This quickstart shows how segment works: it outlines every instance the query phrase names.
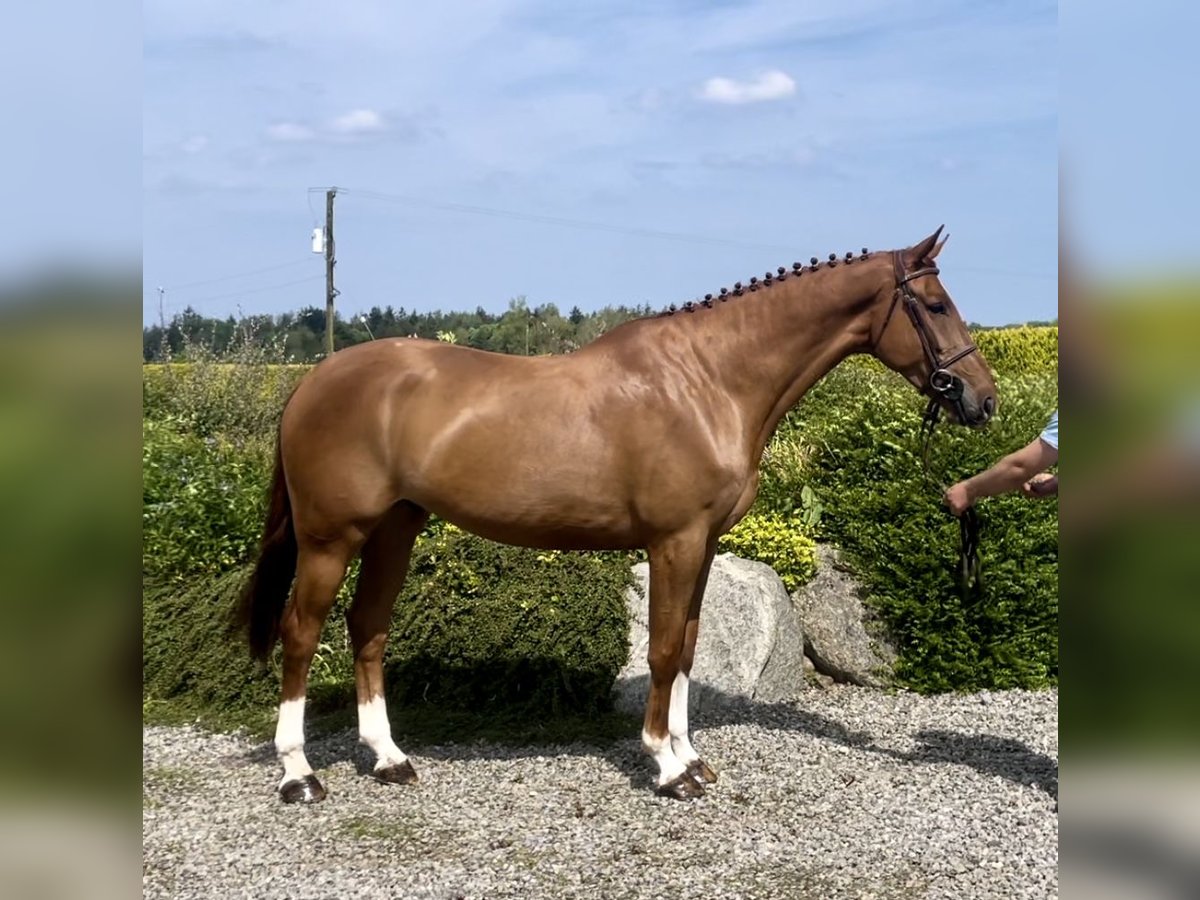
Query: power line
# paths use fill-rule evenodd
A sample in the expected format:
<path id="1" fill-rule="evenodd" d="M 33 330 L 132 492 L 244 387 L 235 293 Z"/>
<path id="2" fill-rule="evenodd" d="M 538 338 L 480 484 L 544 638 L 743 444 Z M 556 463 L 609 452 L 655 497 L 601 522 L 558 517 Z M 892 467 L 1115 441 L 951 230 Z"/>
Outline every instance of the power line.
<path id="1" fill-rule="evenodd" d="M 175 308 L 193 306 L 210 302 L 266 292 L 316 281 L 324 279 L 324 273 L 296 280 L 247 290 L 178 301 L 166 305 Z"/>
<path id="2" fill-rule="evenodd" d="M 309 263 L 311 257 L 306 257 L 253 270 L 221 276 L 214 278 L 174 285 L 165 285 L 164 290 L 172 292 L 196 287 L 209 285 L 279 270 Z"/>
<path id="3" fill-rule="evenodd" d="M 696 243 L 789 252 L 793 249 L 777 245 L 740 241 L 695 234 L 622 226 L 605 223 L 456 203 L 424 200 L 420 198 L 368 190 L 339 188 L 339 192 L 367 198 L 445 211 L 503 218 L 553 225 L 645 237 L 651 237 Z"/>
<path id="4" fill-rule="evenodd" d="M 768 250 L 794 254 L 795 247 L 721 238 L 699 234 L 632 227 L 564 217 L 530 213 L 474 205 L 428 200 L 408 195 L 394 194 L 374 190 L 338 188 L 339 193 L 388 202 L 449 212 L 486 216 L 551 225 L 635 236 L 656 238 L 701 244 Z M 1056 279 L 1058 274 L 1017 269 L 955 265 L 954 270 L 973 273 L 1046 279 Z M 309 187 L 310 199 L 313 192 L 327 190 L 323 188 Z"/>

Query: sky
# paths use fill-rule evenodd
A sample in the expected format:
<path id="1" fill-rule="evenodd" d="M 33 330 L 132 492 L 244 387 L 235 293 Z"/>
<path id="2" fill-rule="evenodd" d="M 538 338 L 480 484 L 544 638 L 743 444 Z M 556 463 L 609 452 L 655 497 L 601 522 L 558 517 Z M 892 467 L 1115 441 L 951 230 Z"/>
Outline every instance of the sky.
<path id="1" fill-rule="evenodd" d="M 336 185 L 337 303 L 344 315 L 386 305 L 420 310 L 505 309 L 512 297 L 591 310 L 607 304 L 678 303 L 809 256 L 911 245 L 944 223 L 951 238 L 940 260 L 943 281 L 968 320 L 993 324 L 1057 317 L 1059 83 L 1056 3 L 919 0 L 569 3 L 507 0 L 429 4 L 149 0 L 143 10 L 143 322 L 157 322 L 160 285 L 167 317 L 189 305 L 205 315 L 276 313 L 324 303 L 324 261 L 310 250 L 311 230 L 324 220 L 324 186 Z"/>

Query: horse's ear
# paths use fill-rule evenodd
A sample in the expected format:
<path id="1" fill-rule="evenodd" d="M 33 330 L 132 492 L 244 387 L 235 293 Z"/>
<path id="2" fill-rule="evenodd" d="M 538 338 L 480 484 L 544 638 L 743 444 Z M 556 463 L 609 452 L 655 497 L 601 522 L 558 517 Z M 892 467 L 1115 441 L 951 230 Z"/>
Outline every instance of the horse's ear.
<path id="1" fill-rule="evenodd" d="M 914 246 L 907 249 L 903 254 L 906 267 L 910 269 L 917 268 L 927 259 L 931 259 L 936 255 L 935 247 L 940 250 L 938 240 L 944 228 L 943 224 L 932 234 Z"/>
<path id="2" fill-rule="evenodd" d="M 946 233 L 936 244 L 930 253 L 928 259 L 935 260 L 938 256 L 948 240 L 950 234 Z"/>

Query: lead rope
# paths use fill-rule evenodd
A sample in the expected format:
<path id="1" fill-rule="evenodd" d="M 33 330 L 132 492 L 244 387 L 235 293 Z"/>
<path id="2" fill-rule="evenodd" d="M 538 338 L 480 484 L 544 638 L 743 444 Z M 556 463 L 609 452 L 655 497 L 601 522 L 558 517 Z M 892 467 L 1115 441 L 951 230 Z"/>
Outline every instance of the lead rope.
<path id="1" fill-rule="evenodd" d="M 972 605 L 982 599 L 982 583 L 978 552 L 981 528 L 981 524 L 977 511 L 969 506 L 959 518 L 960 530 L 959 584 L 960 595 L 965 605 Z M 931 442 L 940 414 L 940 405 L 936 399 L 931 399 L 923 415 L 919 433 L 922 444 L 921 456 L 923 476 L 927 484 L 943 495 L 946 487 L 933 477 L 930 470 L 929 457 Z"/>

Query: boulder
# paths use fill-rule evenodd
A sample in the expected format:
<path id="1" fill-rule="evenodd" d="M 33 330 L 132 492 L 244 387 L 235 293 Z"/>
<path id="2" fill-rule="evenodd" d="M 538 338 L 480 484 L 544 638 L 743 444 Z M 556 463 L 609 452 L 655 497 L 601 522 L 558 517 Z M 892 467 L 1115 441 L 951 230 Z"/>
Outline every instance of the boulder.
<path id="1" fill-rule="evenodd" d="M 895 651 L 886 638 L 882 624 L 864 607 L 859 586 L 835 548 L 822 544 L 817 547 L 818 569 L 813 579 L 794 593 L 793 599 L 801 620 L 805 641 L 805 651 L 818 672 L 831 677 L 838 682 L 877 687 L 885 686 L 889 681 L 896 658 Z"/>
<path id="2" fill-rule="evenodd" d="M 804 689 L 803 638 L 798 615 L 778 575 L 767 565 L 721 553 L 713 561 L 702 606 L 699 635 L 689 694 L 690 709 L 694 713 L 741 700 L 777 701 L 795 696 Z M 649 680 L 647 653 L 649 644 L 648 621 L 649 564 L 641 563 L 634 565 L 635 586 L 627 594 L 631 615 L 630 659 L 618 677 L 614 690 L 617 709 L 639 715 L 643 712 Z"/>

